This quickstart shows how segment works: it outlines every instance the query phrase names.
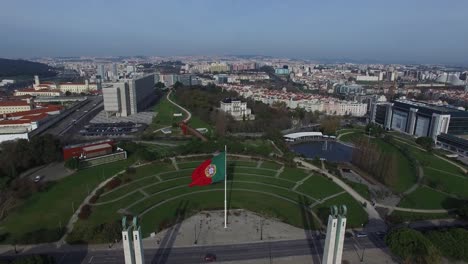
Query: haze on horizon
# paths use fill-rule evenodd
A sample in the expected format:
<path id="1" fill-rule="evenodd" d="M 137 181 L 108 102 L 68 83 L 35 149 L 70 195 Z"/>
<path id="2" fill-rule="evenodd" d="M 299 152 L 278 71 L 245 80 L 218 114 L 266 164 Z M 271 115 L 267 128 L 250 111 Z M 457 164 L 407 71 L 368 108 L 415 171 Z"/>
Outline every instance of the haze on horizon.
<path id="1" fill-rule="evenodd" d="M 468 1 L 456 0 L 445 2 L 432 0 L 424 1 L 367 1 L 304 1 L 200 0 L 186 0 L 157 1 L 151 0 L 129 1 L 108 1 L 10 0 L 2 3 L 2 15 L 0 19 L 0 33 L 3 37 L 0 43 L 0 57 L 19 58 L 38 56 L 98 56 L 143 55 L 165 56 L 176 55 L 201 55 L 252 54 L 310 59 L 349 59 L 359 61 L 374 61 L 390 63 L 432 63 L 468 65 Z"/>

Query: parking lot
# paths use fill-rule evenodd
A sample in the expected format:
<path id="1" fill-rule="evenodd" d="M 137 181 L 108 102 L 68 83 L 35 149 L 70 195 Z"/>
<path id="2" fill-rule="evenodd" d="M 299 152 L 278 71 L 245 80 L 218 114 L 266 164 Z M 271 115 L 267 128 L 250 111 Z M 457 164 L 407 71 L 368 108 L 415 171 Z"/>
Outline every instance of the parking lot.
<path id="1" fill-rule="evenodd" d="M 142 124 L 138 124 L 131 122 L 120 122 L 118 123 L 94 123 L 84 126 L 84 129 L 80 130 L 80 135 L 85 136 L 125 136 L 129 134 L 135 133 L 144 128 Z"/>

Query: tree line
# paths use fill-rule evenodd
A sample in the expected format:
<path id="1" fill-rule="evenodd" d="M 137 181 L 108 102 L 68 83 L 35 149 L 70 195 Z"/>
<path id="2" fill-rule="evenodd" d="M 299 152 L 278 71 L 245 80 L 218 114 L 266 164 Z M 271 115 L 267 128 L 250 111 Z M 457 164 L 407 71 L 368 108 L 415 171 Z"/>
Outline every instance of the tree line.
<path id="1" fill-rule="evenodd" d="M 442 230 L 434 230 L 423 233 L 406 227 L 394 229 L 386 236 L 385 241 L 392 253 L 400 257 L 403 263 L 440 263 L 442 255 L 451 261 L 468 261 L 468 231 L 461 228 L 453 228 Z"/>
<path id="2" fill-rule="evenodd" d="M 387 153 L 383 151 L 375 144 L 366 139 L 362 138 L 356 142 L 351 161 L 356 166 L 370 174 L 377 180 L 389 186 L 395 186 L 397 182 L 398 178 L 398 164 L 397 157 L 395 153 Z"/>
<path id="3" fill-rule="evenodd" d="M 26 198 L 32 193 L 43 190 L 46 186 L 39 183 L 34 183 L 29 177 L 19 177 L 21 173 L 34 167 L 61 160 L 62 147 L 58 139 L 50 135 L 43 135 L 45 136 L 33 137 L 30 141 L 23 139 L 15 141 L 8 141 L 0 143 L 0 219 L 6 216 L 7 213 L 18 204 L 20 200 Z"/>
<path id="4" fill-rule="evenodd" d="M 255 116 L 255 120 L 248 120 L 236 121 L 230 116 L 219 110 L 220 102 L 226 98 L 236 98 L 240 95 L 233 91 L 227 91 L 213 85 L 204 86 L 180 87 L 176 90 L 177 102 L 190 110 L 193 114 L 209 124 L 214 125 L 217 134 L 223 136 L 227 133 L 250 132 L 262 132 L 271 129 L 277 129 L 282 130 L 291 127 L 291 119 L 289 111 L 287 109 L 271 107 L 263 103 L 248 99 L 244 99 L 247 103 L 247 105 Z"/>

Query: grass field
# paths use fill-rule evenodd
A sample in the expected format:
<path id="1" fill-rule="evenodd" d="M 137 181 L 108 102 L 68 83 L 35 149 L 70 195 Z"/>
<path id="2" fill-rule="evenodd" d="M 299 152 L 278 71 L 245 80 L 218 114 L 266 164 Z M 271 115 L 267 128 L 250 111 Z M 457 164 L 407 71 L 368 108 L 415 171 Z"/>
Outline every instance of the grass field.
<path id="1" fill-rule="evenodd" d="M 0 234 L 3 230 L 7 230 L 10 234 L 5 242 L 11 242 L 21 237 L 26 233 L 40 229 L 57 229 L 60 225 L 65 226 L 72 215 L 74 211 L 78 207 L 88 194 L 88 190 L 92 190 L 102 181 L 123 170 L 133 162 L 132 159 L 125 160 L 98 166 L 82 170 L 53 184 L 46 192 L 35 193 L 30 197 L 21 205 L 7 216 L 0 224 Z"/>
<path id="2" fill-rule="evenodd" d="M 247 160 L 234 160 L 228 162 L 229 166 L 228 185 L 228 208 L 244 208 L 285 222 L 298 227 L 316 228 L 320 227 L 318 219 L 314 219 L 308 210 L 302 207 L 314 204 L 312 211 L 319 214 L 335 202 L 346 205 L 351 208 L 347 226 L 354 227 L 360 226 L 368 219 L 360 204 L 343 192 L 341 188 L 331 181 L 321 176 L 313 175 L 295 190 L 292 189 L 298 182 L 311 173 L 310 172 L 287 167 L 280 177 L 275 177 L 277 171 L 283 165 L 265 161 L 260 168 L 256 168 L 258 163 Z M 140 216 L 142 220 L 142 229 L 144 236 L 159 230 L 168 223 L 173 223 L 175 213 L 181 206 L 186 207 L 186 217 L 196 213 L 201 210 L 223 208 L 223 183 L 200 187 L 189 188 L 191 171 L 202 161 L 178 162 L 179 172 L 169 166 L 158 166 L 157 177 L 145 172 L 144 176 L 136 176 L 133 181 L 113 190 L 103 194 L 92 208 L 93 212 L 88 220 L 80 220 L 78 224 L 91 226 L 119 219 L 121 215 L 117 212 L 124 210 L 129 213 Z M 327 197 L 336 194 L 340 194 L 332 199 L 321 202 Z M 305 216 L 313 221 L 307 223 Z M 326 220 L 320 215 L 322 221 Z"/>
<path id="3" fill-rule="evenodd" d="M 398 206 L 406 208 L 427 209 L 440 209 L 442 208 L 447 209 L 451 209 L 455 208 L 460 205 L 461 201 L 453 198 L 446 194 L 437 191 L 425 186 L 418 188 L 413 192 L 403 198 L 400 202 Z"/>
<path id="4" fill-rule="evenodd" d="M 160 128 L 170 126 L 172 126 L 173 123 L 182 121 L 183 119 L 187 117 L 184 111 L 174 105 L 167 100 L 166 95 L 164 95 L 156 105 L 153 110 L 158 113 L 155 117 L 153 121 L 152 128 Z M 173 114 L 176 113 L 182 113 L 182 117 L 174 117 Z"/>
<path id="5" fill-rule="evenodd" d="M 402 222 L 411 221 L 417 221 L 435 219 L 442 219 L 454 217 L 446 213 L 436 213 L 432 214 L 422 213 L 407 212 L 401 211 L 396 211 L 396 210 L 392 212 L 392 213 L 388 218 L 389 221 L 395 224 L 404 223 Z"/>
<path id="6" fill-rule="evenodd" d="M 468 199 L 468 177 L 464 174 L 460 168 L 430 153 L 418 149 L 418 148 L 409 146 L 405 144 L 396 142 L 401 146 L 407 148 L 411 155 L 413 155 L 419 162 L 423 168 L 424 172 L 425 182 L 432 187 L 441 191 L 455 195 L 461 199 Z"/>
<path id="7" fill-rule="evenodd" d="M 381 139 L 375 138 L 371 138 L 370 141 L 378 146 L 383 152 L 392 154 L 396 154 L 398 166 L 398 179 L 394 186 L 388 186 L 393 190 L 399 193 L 403 192 L 409 188 L 416 183 L 417 177 L 415 169 L 411 167 L 411 165 L 409 161 L 398 148 L 386 142 Z M 361 132 L 356 132 L 341 136 L 340 140 L 345 142 L 354 143 L 363 138 L 368 138 Z"/>

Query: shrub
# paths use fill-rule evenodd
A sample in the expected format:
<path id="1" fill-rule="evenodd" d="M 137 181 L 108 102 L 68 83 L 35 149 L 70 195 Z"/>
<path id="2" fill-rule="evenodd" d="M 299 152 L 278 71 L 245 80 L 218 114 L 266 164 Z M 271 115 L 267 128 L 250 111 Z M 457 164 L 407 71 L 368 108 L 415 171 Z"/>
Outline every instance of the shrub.
<path id="1" fill-rule="evenodd" d="M 75 244 L 98 243 L 109 243 L 117 241 L 121 239 L 121 224 L 117 221 L 115 222 L 106 223 L 95 226 L 81 225 L 76 225 L 74 229 L 69 234 L 67 237 L 67 244 Z"/>
<path id="2" fill-rule="evenodd" d="M 14 260 L 11 264 L 54 264 L 56 263 L 53 257 L 51 256 L 40 254 L 42 255 L 33 255 L 21 257 Z"/>
<path id="3" fill-rule="evenodd" d="M 126 169 L 126 173 L 129 174 L 135 174 L 136 172 L 136 168 L 134 167 L 127 167 Z"/>
<path id="4" fill-rule="evenodd" d="M 112 179 L 105 185 L 105 189 L 108 191 L 112 190 L 119 186 L 121 183 L 122 182 L 120 178 L 116 177 L 115 177 Z"/>
<path id="5" fill-rule="evenodd" d="M 90 198 L 89 203 L 93 204 L 99 199 L 99 195 L 97 194 L 94 195 Z"/>
<path id="6" fill-rule="evenodd" d="M 57 228 L 55 229 L 40 229 L 33 231 L 27 233 L 20 237 L 17 242 L 21 244 L 34 244 L 41 243 L 54 242 L 60 239 L 62 235 L 63 235 L 65 230 L 63 229 Z"/>
<path id="7" fill-rule="evenodd" d="M 82 206 L 78 215 L 78 218 L 82 220 L 88 219 L 91 214 L 91 206 L 88 204 L 86 204 Z"/>
<path id="8" fill-rule="evenodd" d="M 77 158 L 73 157 L 74 158 L 71 158 L 65 161 L 64 165 L 66 168 L 73 169 L 73 170 L 78 169 L 79 165 L 79 160 Z"/>

